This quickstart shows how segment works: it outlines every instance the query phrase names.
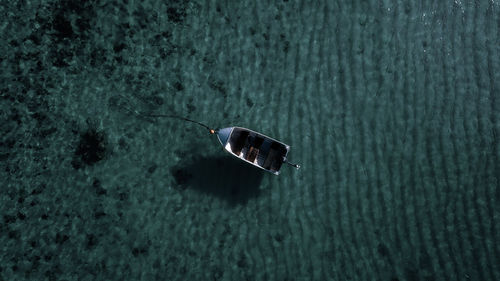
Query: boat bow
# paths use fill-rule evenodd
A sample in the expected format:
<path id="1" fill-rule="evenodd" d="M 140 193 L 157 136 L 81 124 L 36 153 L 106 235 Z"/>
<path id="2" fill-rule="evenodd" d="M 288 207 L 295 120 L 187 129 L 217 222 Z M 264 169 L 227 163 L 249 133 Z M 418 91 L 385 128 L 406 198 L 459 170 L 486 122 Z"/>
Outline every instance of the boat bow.
<path id="1" fill-rule="evenodd" d="M 229 128 L 224 128 L 217 130 L 217 136 L 219 141 L 223 147 L 225 147 L 233 129 L 233 127 L 227 127 Z"/>

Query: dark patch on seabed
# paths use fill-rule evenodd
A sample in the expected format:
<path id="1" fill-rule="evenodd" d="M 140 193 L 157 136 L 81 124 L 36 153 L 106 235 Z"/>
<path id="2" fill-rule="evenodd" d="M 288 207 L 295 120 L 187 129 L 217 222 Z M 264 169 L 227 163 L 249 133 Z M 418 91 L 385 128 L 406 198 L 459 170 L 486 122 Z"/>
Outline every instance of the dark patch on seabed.
<path id="1" fill-rule="evenodd" d="M 79 139 L 77 147 L 74 153 L 74 158 L 72 162 L 73 168 L 78 169 L 82 167 L 82 165 L 93 165 L 98 162 L 104 159 L 109 149 L 104 132 L 100 130 L 94 125 L 91 122 L 86 125 L 90 126 L 83 131 L 79 133 Z"/>

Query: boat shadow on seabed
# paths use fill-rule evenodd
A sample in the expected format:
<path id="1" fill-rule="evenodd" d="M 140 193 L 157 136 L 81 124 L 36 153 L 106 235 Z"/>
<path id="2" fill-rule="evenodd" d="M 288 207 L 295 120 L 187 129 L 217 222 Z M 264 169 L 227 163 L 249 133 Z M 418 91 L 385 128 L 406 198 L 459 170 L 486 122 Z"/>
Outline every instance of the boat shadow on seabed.
<path id="1" fill-rule="evenodd" d="M 238 160 L 231 156 L 225 156 L 203 157 L 200 156 L 172 168 L 171 172 L 176 182 L 179 189 L 192 189 L 218 197 L 227 201 L 233 205 L 240 204 L 244 204 L 251 198 L 259 196 L 260 192 L 260 183 L 265 172 L 255 167 L 251 167 L 246 163 Z"/>

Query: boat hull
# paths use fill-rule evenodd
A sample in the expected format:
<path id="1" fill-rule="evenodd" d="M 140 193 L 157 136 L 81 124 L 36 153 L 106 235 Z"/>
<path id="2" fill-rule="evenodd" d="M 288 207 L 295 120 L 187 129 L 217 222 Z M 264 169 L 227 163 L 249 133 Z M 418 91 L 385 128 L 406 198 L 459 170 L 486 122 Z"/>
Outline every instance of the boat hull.
<path id="1" fill-rule="evenodd" d="M 224 149 L 234 156 L 250 164 L 273 174 L 278 175 L 282 164 L 286 162 L 286 158 L 290 149 L 290 146 L 260 133 L 241 127 L 230 127 L 217 130 L 217 136 Z"/>

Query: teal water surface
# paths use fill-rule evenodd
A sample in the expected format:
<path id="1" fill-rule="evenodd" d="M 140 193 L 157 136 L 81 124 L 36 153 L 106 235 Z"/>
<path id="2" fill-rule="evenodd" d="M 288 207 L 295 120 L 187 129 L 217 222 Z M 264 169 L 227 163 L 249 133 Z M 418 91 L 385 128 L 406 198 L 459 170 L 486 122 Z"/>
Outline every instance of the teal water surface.
<path id="1" fill-rule="evenodd" d="M 500 126 L 500 2 L 494 1 L 140 1 L 3 1 L 0 5 L 0 109 L 0 280 L 500 280 L 499 144 Z M 289 159 L 302 165 L 300 171 L 284 165 L 279 176 L 265 173 L 229 156 L 206 130 L 189 122 L 136 116 L 133 111 L 162 114 L 178 114 L 218 128 L 237 125 L 253 129 L 291 145 Z"/>

